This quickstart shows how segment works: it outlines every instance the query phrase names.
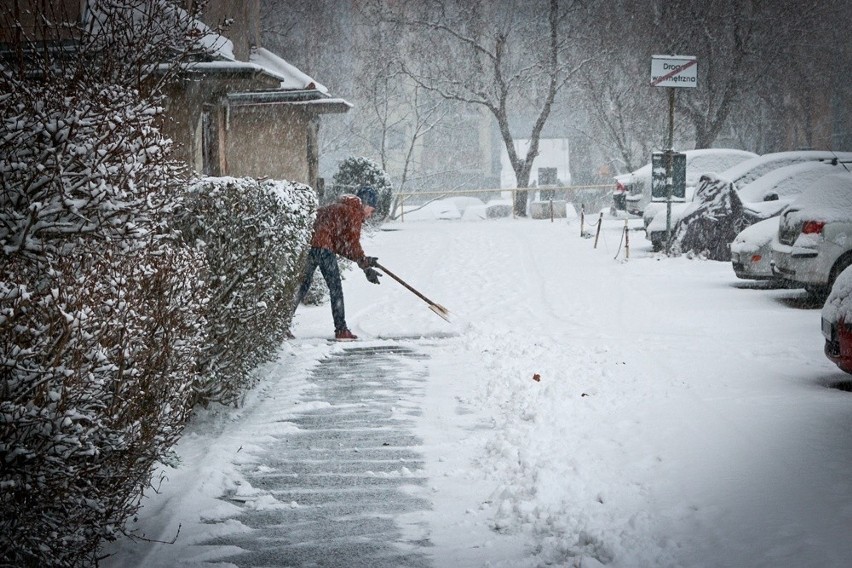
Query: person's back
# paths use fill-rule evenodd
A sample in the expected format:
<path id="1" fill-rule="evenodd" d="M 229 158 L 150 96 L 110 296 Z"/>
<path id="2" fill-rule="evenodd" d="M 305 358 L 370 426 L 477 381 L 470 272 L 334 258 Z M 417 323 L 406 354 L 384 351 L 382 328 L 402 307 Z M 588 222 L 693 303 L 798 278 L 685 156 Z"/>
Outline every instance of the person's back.
<path id="1" fill-rule="evenodd" d="M 365 256 L 360 243 L 361 230 L 365 216 L 361 200 L 353 195 L 343 195 L 334 203 L 320 207 L 317 212 L 314 228 L 314 232 L 311 242 L 312 247 L 327 249 L 348 259 L 356 261 Z"/>

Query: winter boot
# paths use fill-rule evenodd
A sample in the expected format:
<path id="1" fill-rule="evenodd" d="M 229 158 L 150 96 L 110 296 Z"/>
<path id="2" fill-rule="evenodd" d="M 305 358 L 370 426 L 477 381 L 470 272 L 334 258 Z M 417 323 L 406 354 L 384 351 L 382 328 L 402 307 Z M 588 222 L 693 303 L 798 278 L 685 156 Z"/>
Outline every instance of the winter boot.
<path id="1" fill-rule="evenodd" d="M 343 329 L 335 331 L 335 339 L 338 341 L 353 341 L 357 339 L 357 336 L 353 334 L 349 329 L 345 328 Z"/>

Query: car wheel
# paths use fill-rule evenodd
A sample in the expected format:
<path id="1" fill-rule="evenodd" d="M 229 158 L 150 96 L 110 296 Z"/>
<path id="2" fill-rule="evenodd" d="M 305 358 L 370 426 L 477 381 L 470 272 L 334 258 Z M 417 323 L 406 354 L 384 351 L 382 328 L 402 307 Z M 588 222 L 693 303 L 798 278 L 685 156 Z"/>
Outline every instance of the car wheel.
<path id="1" fill-rule="evenodd" d="M 805 286 L 805 290 L 810 297 L 815 300 L 821 302 L 825 302 L 830 292 L 831 288 L 823 286 Z"/>

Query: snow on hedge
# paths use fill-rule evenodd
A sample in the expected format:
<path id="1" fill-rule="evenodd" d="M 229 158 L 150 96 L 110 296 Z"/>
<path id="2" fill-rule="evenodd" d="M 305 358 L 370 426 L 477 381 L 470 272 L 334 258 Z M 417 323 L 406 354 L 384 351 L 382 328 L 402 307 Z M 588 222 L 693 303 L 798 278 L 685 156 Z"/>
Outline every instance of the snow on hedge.
<path id="1" fill-rule="evenodd" d="M 182 210 L 174 220 L 186 243 L 205 257 L 211 298 L 205 309 L 208 339 L 201 361 L 202 373 L 195 387 L 200 402 L 216 401 L 233 405 L 252 383 L 252 369 L 272 357 L 289 330 L 294 296 L 310 239 L 317 205 L 315 194 L 307 185 L 280 181 L 259 181 L 249 178 L 208 178 L 195 182 L 190 188 Z"/>

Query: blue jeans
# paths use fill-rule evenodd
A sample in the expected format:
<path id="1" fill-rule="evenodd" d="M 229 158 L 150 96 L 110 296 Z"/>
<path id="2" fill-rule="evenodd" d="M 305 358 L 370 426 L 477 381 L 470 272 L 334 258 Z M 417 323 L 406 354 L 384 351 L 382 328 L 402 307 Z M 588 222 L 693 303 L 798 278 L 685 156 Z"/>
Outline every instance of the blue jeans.
<path id="1" fill-rule="evenodd" d="M 336 255 L 328 249 L 318 248 L 310 248 L 302 282 L 297 293 L 295 305 L 297 307 L 309 290 L 315 272 L 318 267 L 329 289 L 332 314 L 336 331 L 347 329 L 345 318 L 344 300 L 340 273 Z"/>

